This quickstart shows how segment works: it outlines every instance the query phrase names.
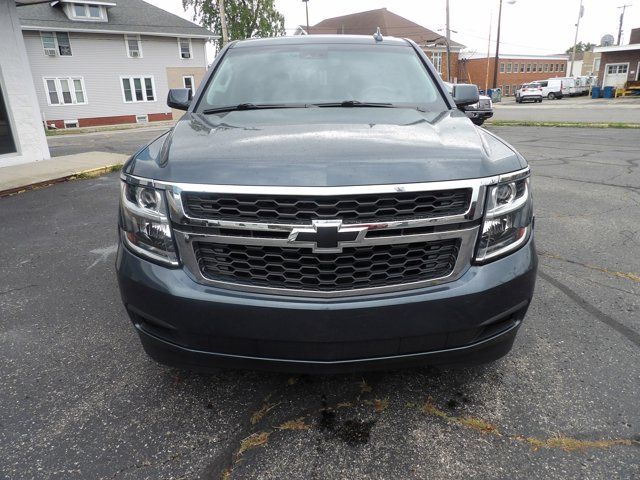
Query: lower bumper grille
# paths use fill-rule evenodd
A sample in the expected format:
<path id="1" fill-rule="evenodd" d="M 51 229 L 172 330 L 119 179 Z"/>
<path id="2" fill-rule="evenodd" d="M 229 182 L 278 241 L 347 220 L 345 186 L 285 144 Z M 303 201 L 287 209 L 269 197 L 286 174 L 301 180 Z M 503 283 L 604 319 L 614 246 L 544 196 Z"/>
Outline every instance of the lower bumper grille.
<path id="1" fill-rule="evenodd" d="M 438 241 L 385 245 L 374 245 L 346 248 L 340 253 L 313 253 L 310 249 L 201 242 L 194 242 L 194 252 L 198 266 L 203 276 L 211 280 L 275 288 L 329 292 L 394 285 L 431 280 L 449 275 L 454 270 L 460 247 L 460 239 L 448 239 Z"/>

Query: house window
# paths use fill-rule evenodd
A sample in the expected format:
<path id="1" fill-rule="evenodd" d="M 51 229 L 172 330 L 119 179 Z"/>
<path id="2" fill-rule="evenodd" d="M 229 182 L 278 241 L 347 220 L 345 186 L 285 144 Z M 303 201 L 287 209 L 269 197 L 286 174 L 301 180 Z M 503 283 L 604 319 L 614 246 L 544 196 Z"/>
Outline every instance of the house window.
<path id="1" fill-rule="evenodd" d="M 505 85 L 503 88 L 503 95 L 508 96 L 510 95 L 510 85 Z"/>
<path id="2" fill-rule="evenodd" d="M 59 78 L 44 78 L 47 95 L 48 105 L 83 104 L 87 103 L 83 79 L 80 77 L 61 77 Z"/>
<path id="3" fill-rule="evenodd" d="M 150 102 L 155 101 L 155 91 L 153 77 L 121 77 L 124 101 L 127 103 L 146 102 Z"/>
<path id="4" fill-rule="evenodd" d="M 564 72 L 565 68 L 565 65 L 564 64 L 560 64 L 560 72 Z"/>
<path id="5" fill-rule="evenodd" d="M 192 58 L 191 45 L 191 40 L 187 38 L 178 38 L 179 53 L 180 57 L 184 59 L 188 59 Z"/>
<path id="6" fill-rule="evenodd" d="M 531 72 L 531 64 L 527 64 L 526 68 L 526 72 Z"/>
<path id="7" fill-rule="evenodd" d="M 45 55 L 50 56 L 72 56 L 72 53 L 69 36 L 68 32 L 40 32 L 43 47 Z"/>
<path id="8" fill-rule="evenodd" d="M 94 5 L 88 5 L 88 10 L 90 19 L 91 18 L 101 18 L 101 10 L 100 6 Z"/>
<path id="9" fill-rule="evenodd" d="M 523 63 L 521 64 L 520 65 L 520 72 L 524 73 L 525 71 L 525 64 Z"/>
<path id="10" fill-rule="evenodd" d="M 544 67 L 544 72 L 548 72 L 549 70 L 549 64 L 546 64 L 545 62 Z"/>
<path id="11" fill-rule="evenodd" d="M 518 73 L 519 68 L 519 64 L 518 63 L 514 63 L 513 66 L 513 73 Z"/>
<path id="12" fill-rule="evenodd" d="M 58 51 L 61 56 L 72 56 L 72 53 L 70 43 L 69 36 L 67 32 L 56 32 L 56 37 L 58 45 Z"/>
<path id="13" fill-rule="evenodd" d="M 507 63 L 506 69 L 506 73 L 511 73 L 512 71 L 512 63 Z"/>
<path id="14" fill-rule="evenodd" d="M 189 98 L 191 99 L 192 98 L 195 91 L 194 88 L 194 84 L 195 84 L 193 76 L 184 76 L 183 79 L 183 87 L 190 90 Z"/>
<path id="15" fill-rule="evenodd" d="M 599 72 L 600 68 L 601 60 L 600 58 L 596 58 L 594 59 L 593 68 L 593 72 L 595 75 L 595 72 Z"/>
<path id="16" fill-rule="evenodd" d="M 141 40 L 139 35 L 125 35 L 125 41 L 127 49 L 127 54 L 129 58 L 142 58 Z"/>
<path id="17" fill-rule="evenodd" d="M 442 74 L 442 52 L 432 52 L 432 54 L 431 59 L 434 66 L 434 67 L 438 73 Z"/>
<path id="18" fill-rule="evenodd" d="M 504 73 L 505 71 L 505 65 L 502 61 L 500 64 L 500 73 Z"/>
<path id="19" fill-rule="evenodd" d="M 97 19 L 99 20 L 103 18 L 103 11 L 101 5 L 91 5 L 80 3 L 74 3 L 72 6 L 72 13 L 74 18 L 83 19 Z"/>

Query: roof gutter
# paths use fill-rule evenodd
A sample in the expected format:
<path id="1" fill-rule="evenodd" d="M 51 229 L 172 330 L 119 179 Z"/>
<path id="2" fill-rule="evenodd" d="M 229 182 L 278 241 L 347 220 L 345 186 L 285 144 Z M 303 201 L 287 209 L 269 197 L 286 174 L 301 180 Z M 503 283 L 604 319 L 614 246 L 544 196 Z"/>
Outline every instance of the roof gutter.
<path id="1" fill-rule="evenodd" d="M 212 34 L 192 34 L 184 33 L 150 32 L 139 30 L 112 30 L 92 29 L 68 27 L 60 28 L 62 27 L 35 26 L 22 25 L 20 29 L 28 31 L 50 31 L 73 32 L 89 33 L 112 34 L 141 34 L 151 36 L 188 38 L 217 39 L 221 36 Z"/>

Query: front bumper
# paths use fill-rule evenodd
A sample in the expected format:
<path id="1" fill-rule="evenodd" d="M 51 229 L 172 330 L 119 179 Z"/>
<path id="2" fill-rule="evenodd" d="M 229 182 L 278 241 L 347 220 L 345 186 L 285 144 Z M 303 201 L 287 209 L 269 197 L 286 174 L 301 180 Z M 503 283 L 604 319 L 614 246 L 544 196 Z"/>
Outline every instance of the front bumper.
<path id="1" fill-rule="evenodd" d="M 313 299 L 238 292 L 195 283 L 182 269 L 169 269 L 139 258 L 121 244 L 117 258 L 118 280 L 123 301 L 148 354 L 161 363 L 192 369 L 206 369 L 220 367 L 260 368 L 291 371 L 328 373 L 399 366 L 433 364 L 476 364 L 495 360 L 509 351 L 531 300 L 535 283 L 537 259 L 532 235 L 528 243 L 515 253 L 483 266 L 473 266 L 458 280 L 446 284 L 407 291 L 337 299 Z"/>
<path id="2" fill-rule="evenodd" d="M 470 119 L 480 119 L 485 120 L 490 118 L 494 115 L 492 110 L 466 110 L 465 112 Z"/>

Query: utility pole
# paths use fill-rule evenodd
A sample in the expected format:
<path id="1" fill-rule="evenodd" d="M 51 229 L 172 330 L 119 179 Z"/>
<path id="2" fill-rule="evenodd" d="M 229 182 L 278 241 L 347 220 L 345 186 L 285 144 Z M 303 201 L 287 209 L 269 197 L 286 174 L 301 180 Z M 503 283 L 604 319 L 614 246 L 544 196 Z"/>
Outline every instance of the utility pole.
<path id="1" fill-rule="evenodd" d="M 305 3 L 306 17 L 306 31 L 309 36 L 310 33 L 309 18 L 308 5 L 308 1 L 310 0 L 301 0 Z"/>
<path id="2" fill-rule="evenodd" d="M 501 18 L 502 4 L 502 0 L 500 0 L 499 5 L 499 11 L 497 31 L 496 48 L 495 58 L 494 65 L 493 80 L 492 87 L 493 89 L 497 88 L 497 82 L 499 63 L 499 52 L 500 36 Z"/>
<path id="3" fill-rule="evenodd" d="M 630 4 L 626 4 L 621 6 L 617 7 L 618 9 L 622 9 L 622 12 L 620 16 L 618 37 L 617 44 L 617 45 L 621 45 L 622 31 L 624 15 L 627 7 L 633 6 Z"/>
<path id="4" fill-rule="evenodd" d="M 449 0 L 446 0 L 446 47 L 447 69 L 447 81 L 451 83 L 451 72 L 450 51 L 450 31 L 449 8 Z"/>
<path id="5" fill-rule="evenodd" d="M 487 56 L 486 72 L 485 85 L 485 95 L 487 94 L 489 82 L 489 77 L 490 55 L 490 44 L 491 40 L 492 22 L 492 14 L 493 16 L 492 10 L 490 16 L 489 33 L 488 37 Z"/>
<path id="6" fill-rule="evenodd" d="M 221 24 L 222 36 L 222 46 L 224 47 L 228 42 L 228 33 L 225 13 L 224 0 L 218 0 L 219 11 Z"/>
<path id="7" fill-rule="evenodd" d="M 583 0 L 580 0 L 579 14 L 577 19 L 575 36 L 574 40 L 574 44 L 572 52 L 571 63 L 569 74 L 570 78 L 573 76 L 573 72 L 576 53 L 578 33 L 580 20 L 584 13 Z"/>

